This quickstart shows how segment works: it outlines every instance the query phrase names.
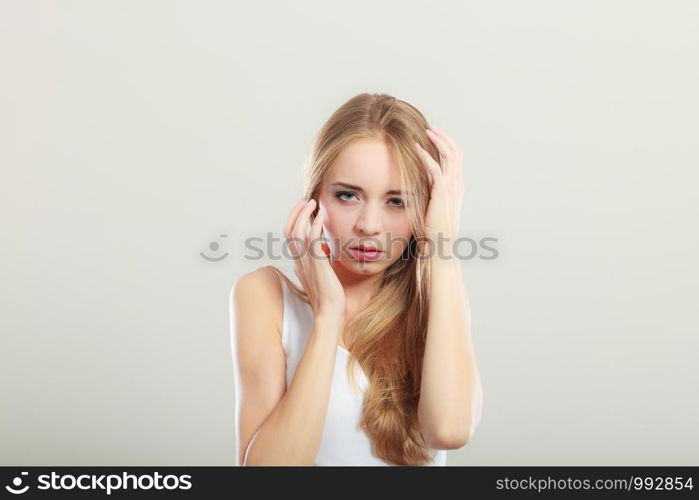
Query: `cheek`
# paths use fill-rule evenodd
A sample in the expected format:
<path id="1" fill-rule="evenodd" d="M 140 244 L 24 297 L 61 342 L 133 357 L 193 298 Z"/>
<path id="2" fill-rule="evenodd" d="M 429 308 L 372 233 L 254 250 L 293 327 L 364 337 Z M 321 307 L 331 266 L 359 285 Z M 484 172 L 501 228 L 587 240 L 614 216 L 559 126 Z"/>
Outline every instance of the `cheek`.
<path id="1" fill-rule="evenodd" d="M 405 239 L 409 239 L 412 232 L 411 229 L 411 224 L 409 218 L 404 215 L 395 217 L 390 223 L 391 231 L 396 235 Z"/>
<path id="2" fill-rule="evenodd" d="M 340 237 L 351 235 L 352 225 L 353 225 L 352 216 L 345 211 L 335 209 L 331 206 L 327 206 L 327 216 L 324 225 L 330 233 L 331 233 L 335 236 Z"/>
<path id="3" fill-rule="evenodd" d="M 407 248 L 412 232 L 410 223 L 406 216 L 393 221 L 391 225 L 391 238 L 390 242 L 391 246 L 391 256 L 400 256 L 405 248 Z"/>
<path id="4" fill-rule="evenodd" d="M 326 219 L 324 223 L 324 228 L 325 236 L 330 239 L 329 243 L 334 253 L 337 253 L 344 243 L 347 240 L 352 238 L 352 220 L 345 211 L 339 210 L 335 210 L 331 207 L 328 207 Z"/>
<path id="5" fill-rule="evenodd" d="M 398 235 L 394 235 L 390 243 L 391 245 L 391 256 L 392 260 L 399 258 L 407 247 L 410 239 L 410 234 L 402 234 Z"/>

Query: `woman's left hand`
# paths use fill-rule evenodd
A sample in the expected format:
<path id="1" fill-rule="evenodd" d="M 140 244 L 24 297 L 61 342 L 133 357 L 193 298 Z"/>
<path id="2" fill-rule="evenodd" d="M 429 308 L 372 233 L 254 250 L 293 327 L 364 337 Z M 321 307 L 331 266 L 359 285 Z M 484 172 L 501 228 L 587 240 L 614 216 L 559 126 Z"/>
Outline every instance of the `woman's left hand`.
<path id="1" fill-rule="evenodd" d="M 426 227 L 427 237 L 436 239 L 440 233 L 449 238 L 451 242 L 458 237 L 460 213 L 464 194 L 463 165 L 463 151 L 446 132 L 436 127 L 432 127 L 425 131 L 439 151 L 441 165 L 435 161 L 429 153 L 417 143 L 418 150 L 423 159 L 423 163 L 429 171 L 431 179 L 431 194 L 426 216 Z"/>

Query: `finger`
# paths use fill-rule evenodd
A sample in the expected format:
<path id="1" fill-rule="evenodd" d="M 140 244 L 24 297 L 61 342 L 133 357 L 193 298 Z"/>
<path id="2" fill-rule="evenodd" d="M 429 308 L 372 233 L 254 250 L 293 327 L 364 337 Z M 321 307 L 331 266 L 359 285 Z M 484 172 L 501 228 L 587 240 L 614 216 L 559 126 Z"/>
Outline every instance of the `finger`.
<path id="1" fill-rule="evenodd" d="M 439 136 L 443 138 L 450 146 L 454 152 L 460 152 L 462 151 L 456 142 L 452 139 L 450 135 L 443 130 L 435 126 L 430 126 L 431 130 Z"/>
<path id="2" fill-rule="evenodd" d="M 293 228 L 296 219 L 298 215 L 303 208 L 306 202 L 305 198 L 302 198 L 295 204 L 289 216 L 288 217 L 287 222 L 284 229 L 284 234 L 287 238 L 291 235 L 291 231 Z"/>
<path id="3" fill-rule="evenodd" d="M 306 240 L 306 231 L 310 215 L 315 207 L 315 200 L 311 198 L 305 206 L 304 206 L 296 220 L 292 232 L 292 236 L 298 245 L 303 245 Z M 305 253 L 309 250 L 306 248 L 301 250 Z"/>
<path id="4" fill-rule="evenodd" d="M 287 223 L 284 229 L 284 234 L 286 242 L 292 257 L 296 260 L 299 256 L 300 250 L 298 242 L 294 240 L 292 233 L 293 228 L 299 214 L 305 205 L 306 200 L 302 198 L 297 203 L 292 210 L 288 218 Z"/>
<path id="5" fill-rule="evenodd" d="M 423 163 L 427 168 L 429 174 L 431 171 L 431 167 L 434 166 L 438 168 L 441 172 L 441 166 L 434 159 L 418 142 L 415 143 L 419 153 L 423 159 Z"/>
<path id="6" fill-rule="evenodd" d="M 322 250 L 320 237 L 322 228 L 323 221 L 325 216 L 325 207 L 320 207 L 316 216 L 311 226 L 311 230 L 309 234 L 309 251 L 311 252 L 311 256 L 316 259 L 326 257 Z"/>
<path id="7" fill-rule="evenodd" d="M 450 144 L 442 137 L 432 130 L 428 128 L 429 129 L 425 129 L 428 136 L 436 145 L 441 155 L 445 157 L 447 160 L 451 160 L 455 156 L 455 152 Z"/>
<path id="8" fill-rule="evenodd" d="M 449 143 L 454 152 L 454 159 L 450 169 L 454 177 L 453 182 L 460 185 L 463 184 L 463 172 L 464 168 L 463 153 L 463 149 L 454 141 L 452 137 L 443 130 L 433 125 L 431 129 Z"/>
<path id="9" fill-rule="evenodd" d="M 443 162 L 444 166 L 443 171 L 445 175 L 445 182 L 450 185 L 455 183 L 455 179 L 458 175 L 459 171 L 462 170 L 461 164 L 462 160 L 459 152 L 454 149 L 456 146 L 450 138 L 448 139 L 443 136 L 444 132 L 440 135 L 436 134 L 433 130 L 427 129 L 428 135 L 437 143 L 442 145 L 437 147 L 448 148 L 448 153 L 443 154 L 444 158 Z"/>
<path id="10" fill-rule="evenodd" d="M 437 149 L 439 155 L 438 160 L 439 161 L 435 160 L 440 167 L 443 173 L 447 173 L 450 169 L 448 167 L 449 159 L 444 151 L 444 143 L 441 144 L 439 143 L 440 139 L 436 139 L 434 135 L 432 135 L 428 132 L 427 134 L 430 139 Z"/>
<path id="11" fill-rule="evenodd" d="M 432 183 L 432 190 L 435 192 L 446 193 L 446 185 L 444 175 L 439 167 L 434 162 L 430 164 L 430 171 Z"/>

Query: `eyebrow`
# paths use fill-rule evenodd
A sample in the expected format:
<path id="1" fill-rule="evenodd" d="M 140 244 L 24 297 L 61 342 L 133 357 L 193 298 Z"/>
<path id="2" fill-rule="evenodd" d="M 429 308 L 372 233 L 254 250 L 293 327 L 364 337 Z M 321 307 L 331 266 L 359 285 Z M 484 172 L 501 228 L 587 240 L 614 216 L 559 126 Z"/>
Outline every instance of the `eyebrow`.
<path id="1" fill-rule="evenodd" d="M 363 193 L 364 191 L 361 187 L 342 182 L 336 182 L 331 184 L 331 186 L 339 185 L 347 188 L 352 189 L 359 191 Z M 390 190 L 385 193 L 388 194 L 395 194 L 400 195 L 402 194 L 401 190 Z"/>

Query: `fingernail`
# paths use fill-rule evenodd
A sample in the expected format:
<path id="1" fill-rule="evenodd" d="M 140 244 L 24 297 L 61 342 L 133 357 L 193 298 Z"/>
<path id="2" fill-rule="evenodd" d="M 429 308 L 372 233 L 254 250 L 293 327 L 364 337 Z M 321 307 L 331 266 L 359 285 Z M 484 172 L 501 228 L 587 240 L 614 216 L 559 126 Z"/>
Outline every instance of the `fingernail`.
<path id="1" fill-rule="evenodd" d="M 311 198 L 307 203 L 307 206 L 311 206 L 315 201 L 315 200 Z"/>

